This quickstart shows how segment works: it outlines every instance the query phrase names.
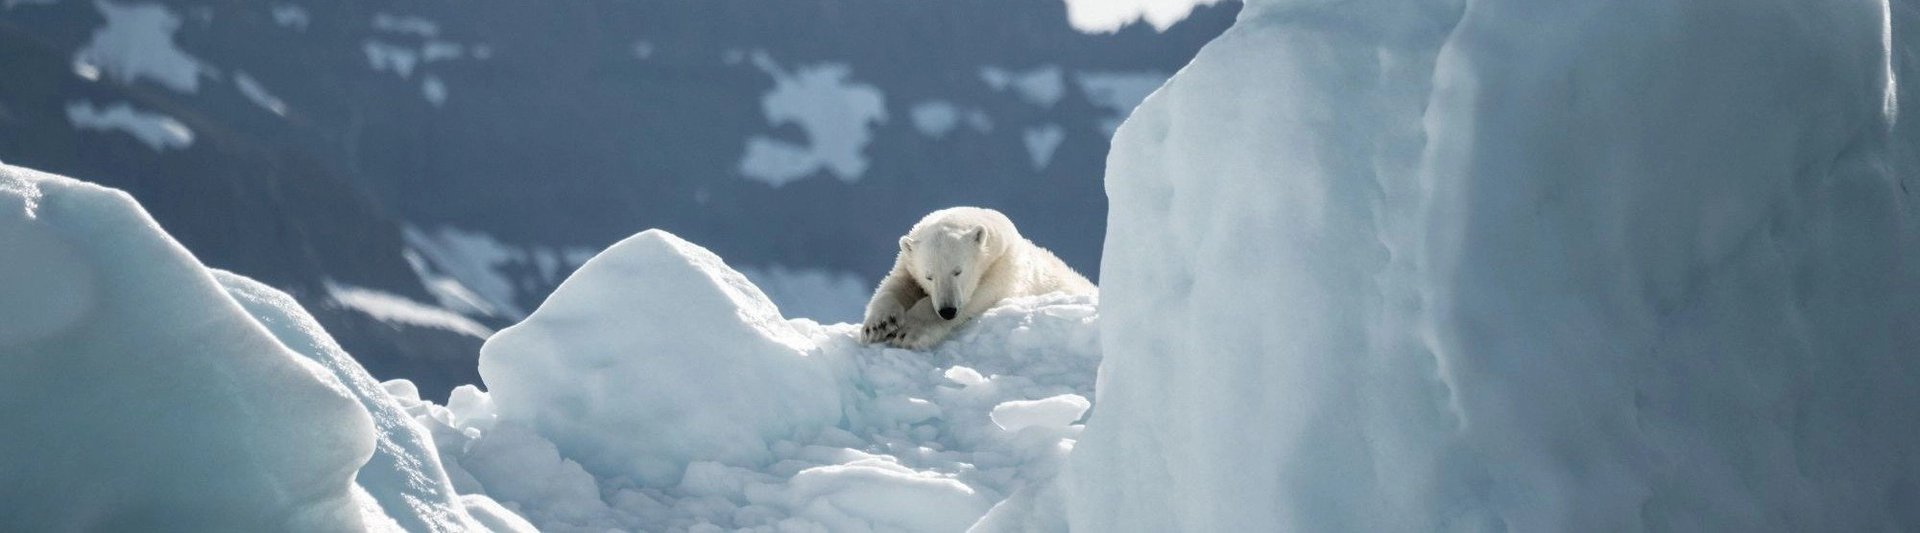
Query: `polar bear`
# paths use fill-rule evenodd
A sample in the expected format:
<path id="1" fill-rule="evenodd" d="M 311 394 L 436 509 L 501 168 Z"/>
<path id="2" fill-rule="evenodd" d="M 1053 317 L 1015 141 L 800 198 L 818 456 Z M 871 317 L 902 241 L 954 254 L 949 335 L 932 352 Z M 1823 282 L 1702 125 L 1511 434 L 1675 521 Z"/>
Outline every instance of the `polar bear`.
<path id="1" fill-rule="evenodd" d="M 883 342 L 894 347 L 921 350 L 935 345 L 960 326 L 1008 297 L 1044 294 L 1057 291 L 1083 295 L 1095 295 L 1097 287 L 1050 252 L 1021 237 L 1011 220 L 996 210 L 973 207 L 954 207 L 929 213 L 899 240 L 899 250 L 893 269 L 880 284 L 866 310 L 861 339 L 869 343 Z"/>

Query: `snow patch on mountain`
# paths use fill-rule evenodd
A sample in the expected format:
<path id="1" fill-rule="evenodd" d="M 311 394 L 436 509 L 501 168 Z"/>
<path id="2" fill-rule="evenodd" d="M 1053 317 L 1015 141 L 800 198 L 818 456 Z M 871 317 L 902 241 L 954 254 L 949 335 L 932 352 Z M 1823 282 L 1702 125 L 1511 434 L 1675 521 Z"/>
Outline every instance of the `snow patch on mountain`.
<path id="1" fill-rule="evenodd" d="M 764 292 L 786 317 L 805 318 L 824 323 L 857 322 L 863 318 L 865 307 L 874 290 L 874 283 L 853 273 L 804 268 L 789 268 L 779 264 L 763 267 L 743 267 L 738 270 Z"/>
<path id="2" fill-rule="evenodd" d="M 1049 123 L 1025 129 L 1022 133 L 1022 139 L 1035 170 L 1043 170 L 1051 161 L 1056 150 L 1065 139 L 1066 131 L 1061 125 Z"/>
<path id="3" fill-rule="evenodd" d="M 529 287 L 546 287 L 557 283 L 594 254 L 591 248 L 521 245 L 503 242 L 486 233 L 445 226 L 428 229 L 410 225 L 403 228 L 403 236 L 408 248 L 405 257 L 441 307 L 474 316 L 493 316 L 517 320 L 525 317 L 527 311 L 519 304 Z"/>
<path id="4" fill-rule="evenodd" d="M 175 41 L 175 34 L 181 27 L 182 19 L 177 13 L 160 4 L 145 3 L 125 4 L 97 0 L 93 3 L 106 20 L 105 26 L 95 30 L 89 42 L 74 54 L 76 69 L 97 69 L 103 71 L 118 83 L 129 84 L 144 78 L 181 93 L 196 93 L 201 75 L 210 75 L 202 61 L 180 49 Z"/>
<path id="5" fill-rule="evenodd" d="M 423 77 L 421 88 L 423 96 L 429 103 L 436 107 L 440 107 L 444 105 L 448 97 L 446 84 L 437 76 L 429 75 Z"/>
<path id="6" fill-rule="evenodd" d="M 195 141 L 194 132 L 184 124 L 165 114 L 137 110 L 125 102 L 120 102 L 98 109 L 91 102 L 77 101 L 68 103 L 65 110 L 69 123 L 78 129 L 106 131 L 120 131 L 130 135 L 157 152 L 187 148 Z"/>
<path id="7" fill-rule="evenodd" d="M 1170 76 L 1166 73 L 1146 71 L 1142 72 L 1076 72 L 1074 78 L 1089 102 L 1108 111 L 1109 115 L 1100 120 L 1100 126 L 1110 139 L 1119 126 L 1146 97 L 1159 88 Z"/>
<path id="8" fill-rule="evenodd" d="M 276 25 L 304 32 L 308 28 L 311 22 L 311 16 L 308 10 L 302 6 L 295 4 L 278 4 L 271 7 L 270 14 Z"/>
<path id="9" fill-rule="evenodd" d="M 790 71 L 776 63 L 765 51 L 756 50 L 751 55 L 752 63 L 774 80 L 775 87 L 762 97 L 762 109 L 769 126 L 796 124 L 807 138 L 801 143 L 759 135 L 749 137 L 738 170 L 743 176 L 775 187 L 825 171 L 844 182 L 851 183 L 861 179 L 869 163 L 864 151 L 872 136 L 872 126 L 886 123 L 887 117 L 883 93 L 874 86 L 850 81 L 852 70 L 847 64 L 827 63 L 800 66 Z"/>
<path id="10" fill-rule="evenodd" d="M 1066 83 L 1063 69 L 1057 65 L 1043 65 L 1024 71 L 1015 71 L 995 66 L 982 67 L 979 76 L 989 87 L 996 91 L 1012 90 L 1023 100 L 1033 105 L 1043 108 L 1050 108 L 1061 100 L 1066 94 Z"/>
<path id="11" fill-rule="evenodd" d="M 371 19 L 371 27 L 377 30 L 390 33 L 409 35 L 425 38 L 431 38 L 439 35 L 439 25 L 433 21 L 417 16 L 398 15 L 382 12 L 376 12 Z"/>
<path id="12" fill-rule="evenodd" d="M 438 329 L 481 339 L 491 336 L 494 331 L 462 315 L 437 306 L 415 301 L 406 297 L 378 290 L 330 282 L 325 285 L 329 301 L 344 308 L 355 310 L 382 322 Z"/>
<path id="13" fill-rule="evenodd" d="M 233 81 L 236 87 L 247 99 L 263 109 L 283 117 L 287 114 L 288 109 L 285 102 L 272 94 L 256 80 L 245 72 L 236 70 L 233 75 Z"/>
<path id="14" fill-rule="evenodd" d="M 909 111 L 909 117 L 916 130 L 929 138 L 942 139 L 958 126 L 961 118 L 959 107 L 951 102 L 943 100 L 930 100 L 914 104 Z"/>

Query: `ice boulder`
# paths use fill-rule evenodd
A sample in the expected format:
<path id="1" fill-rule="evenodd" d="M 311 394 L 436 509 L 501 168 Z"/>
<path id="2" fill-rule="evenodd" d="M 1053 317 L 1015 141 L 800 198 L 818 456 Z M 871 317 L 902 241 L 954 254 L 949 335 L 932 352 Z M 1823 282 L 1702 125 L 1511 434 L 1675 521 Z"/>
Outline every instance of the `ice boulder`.
<path id="1" fill-rule="evenodd" d="M 807 433 L 838 423 L 842 417 L 840 387 L 829 366 L 809 361 L 811 342 L 792 327 L 759 290 L 712 253 L 663 231 L 650 230 L 621 241 L 584 264 L 524 321 L 493 335 L 481 349 L 480 372 L 503 422 L 530 427 L 557 446 L 562 454 L 599 476 L 629 476 L 647 486 L 670 486 L 678 482 L 685 465 L 697 459 L 737 464 L 771 463 L 773 456 L 766 443 Z"/>
<path id="2" fill-rule="evenodd" d="M 431 435 L 395 398 L 338 344 L 299 303 L 288 294 L 237 274 L 215 269 L 213 276 L 235 301 L 285 346 L 317 363 L 331 373 L 373 418 L 375 445 L 373 455 L 355 476 L 355 481 L 399 527 L 407 531 L 535 531 L 530 525 L 515 530 L 514 525 L 525 521 L 503 509 L 483 495 L 459 496 L 442 465 Z"/>
<path id="3" fill-rule="evenodd" d="M 374 450 L 374 426 L 365 410 L 328 370 L 287 348 L 227 294 L 207 269 L 170 237 L 126 194 L 66 178 L 0 165 L 0 428 L 0 529 L 27 531 L 114 530 L 256 531 L 354 530 L 369 526 L 354 495 L 354 476 Z"/>
<path id="4" fill-rule="evenodd" d="M 1135 111 L 1116 136 L 1107 166 L 1110 212 L 1102 269 L 1103 361 L 1095 409 L 1073 453 L 1066 501 L 1076 531 L 1920 530 L 1920 245 L 1915 128 L 1895 121 L 1916 77 L 1912 2 L 1490 0 L 1305 2 L 1249 0 L 1237 23 Z"/>

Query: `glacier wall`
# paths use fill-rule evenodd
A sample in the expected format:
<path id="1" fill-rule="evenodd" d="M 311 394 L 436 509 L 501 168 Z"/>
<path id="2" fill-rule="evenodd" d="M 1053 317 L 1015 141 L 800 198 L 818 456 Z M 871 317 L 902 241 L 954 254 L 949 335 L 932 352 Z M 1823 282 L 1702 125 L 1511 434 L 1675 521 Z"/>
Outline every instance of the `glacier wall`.
<path id="1" fill-rule="evenodd" d="M 1920 258 L 1913 126 L 1898 120 L 1902 79 L 1911 79 L 1913 6 L 1903 2 L 1637 1 L 1600 3 L 1552 0 L 1291 2 L 1251 0 L 1235 25 L 1141 106 L 1119 131 L 1108 164 L 1109 221 L 1102 275 L 1103 359 L 1096 409 L 1070 459 L 1069 516 L 1076 531 L 1470 530 L 1908 530 L 1920 528 L 1920 375 Z"/>

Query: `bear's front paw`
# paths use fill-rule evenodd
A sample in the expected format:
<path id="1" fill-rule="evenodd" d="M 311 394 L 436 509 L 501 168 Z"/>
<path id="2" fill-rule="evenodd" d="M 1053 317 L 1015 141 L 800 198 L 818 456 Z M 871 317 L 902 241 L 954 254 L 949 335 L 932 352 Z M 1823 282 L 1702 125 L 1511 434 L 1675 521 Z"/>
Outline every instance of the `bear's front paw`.
<path id="1" fill-rule="evenodd" d="M 902 328 L 886 341 L 887 345 L 896 348 L 918 351 L 926 351 L 946 338 L 944 328 L 932 327 L 924 325 L 920 327 Z"/>
<path id="2" fill-rule="evenodd" d="M 904 317 L 897 313 L 886 313 L 868 317 L 862 328 L 862 341 L 868 343 L 888 342 L 900 336 L 903 325 L 905 321 Z"/>

